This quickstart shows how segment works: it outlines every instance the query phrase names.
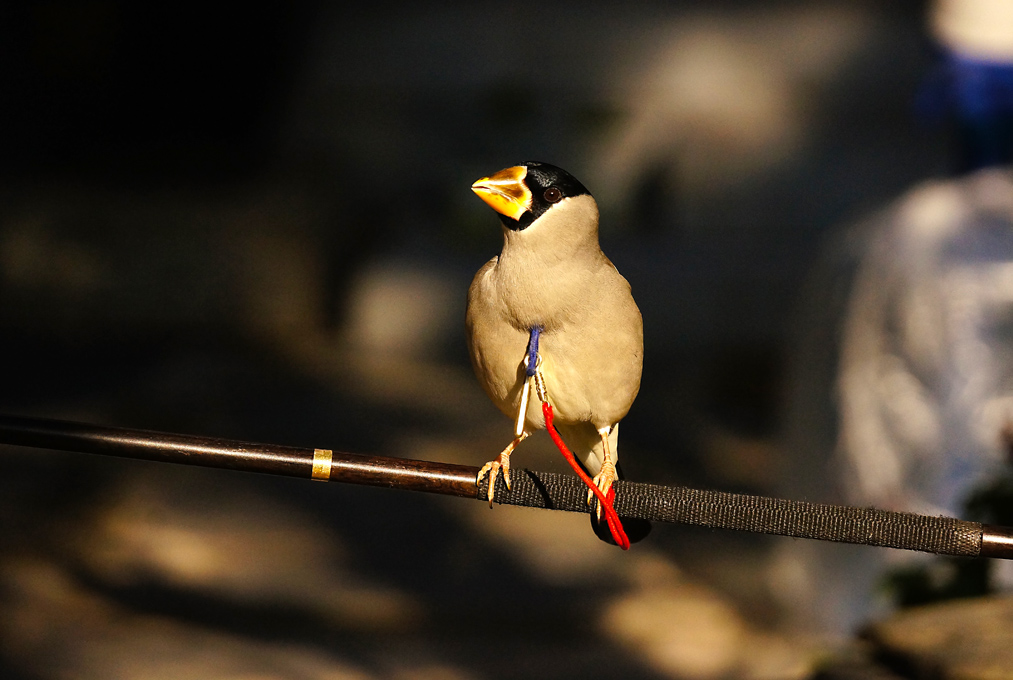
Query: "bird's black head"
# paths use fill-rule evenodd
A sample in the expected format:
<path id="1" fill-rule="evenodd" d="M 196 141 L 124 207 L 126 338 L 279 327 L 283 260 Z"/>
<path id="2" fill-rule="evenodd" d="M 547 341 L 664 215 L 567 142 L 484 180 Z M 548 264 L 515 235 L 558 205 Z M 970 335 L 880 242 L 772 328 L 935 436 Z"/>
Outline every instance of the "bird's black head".
<path id="1" fill-rule="evenodd" d="M 473 184 L 472 189 L 488 204 L 501 215 L 501 219 L 507 228 L 520 231 L 526 228 L 552 207 L 566 199 L 590 193 L 582 184 L 566 171 L 550 164 L 531 161 L 502 170 L 489 177 L 481 179 Z"/>

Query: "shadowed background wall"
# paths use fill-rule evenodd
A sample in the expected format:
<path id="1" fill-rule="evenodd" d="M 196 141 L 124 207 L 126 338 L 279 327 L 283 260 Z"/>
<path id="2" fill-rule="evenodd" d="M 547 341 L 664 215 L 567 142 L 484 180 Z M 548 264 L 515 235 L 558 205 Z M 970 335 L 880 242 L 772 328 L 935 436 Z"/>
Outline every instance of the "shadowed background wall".
<path id="1" fill-rule="evenodd" d="M 829 234 L 925 178 L 949 173 L 953 154 L 947 130 L 918 123 L 912 105 L 932 57 L 921 3 L 785 2 L 369 4 L 284 3 L 230 11 L 202 6 L 137 7 L 117 2 L 49 2 L 0 10 L 0 344 L 4 360 L 0 408 L 10 413 L 474 464 L 501 450 L 511 431 L 471 377 L 462 327 L 469 277 L 501 247 L 498 221 L 468 188 L 475 179 L 523 160 L 545 160 L 570 170 L 600 200 L 603 248 L 630 282 L 646 323 L 646 368 L 641 395 L 623 426 L 622 464 L 633 480 L 774 494 L 793 471 L 780 436 L 791 382 L 828 368 L 795 364 L 806 282 Z M 827 630 L 801 636 L 792 609 L 777 598 L 781 573 L 766 563 L 774 540 L 663 526 L 627 556 L 596 542 L 584 519 L 387 492 L 3 447 L 0 451 L 1 668 L 6 677 L 539 677 L 803 677 Z M 545 436 L 523 445 L 515 465 L 565 470 Z M 832 441 L 832 401 L 810 423 Z M 837 305 L 844 291 L 826 289 L 816 296 Z"/>

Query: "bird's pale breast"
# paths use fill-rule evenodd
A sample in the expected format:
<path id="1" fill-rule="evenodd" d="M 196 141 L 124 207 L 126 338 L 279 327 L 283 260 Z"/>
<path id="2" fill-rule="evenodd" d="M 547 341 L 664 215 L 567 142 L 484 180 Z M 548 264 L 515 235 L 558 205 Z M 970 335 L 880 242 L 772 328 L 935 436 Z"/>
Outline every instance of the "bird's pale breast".
<path id="1" fill-rule="evenodd" d="M 560 423 L 591 422 L 596 428 L 614 424 L 626 415 L 638 392 L 642 369 L 643 330 L 641 316 L 633 300 L 628 283 L 605 259 L 604 265 L 590 272 L 576 289 L 580 292 L 564 299 L 557 305 L 546 305 L 552 316 L 541 321 L 545 329 L 541 336 L 540 352 L 547 391 Z M 516 318 L 497 286 L 496 258 L 477 273 L 470 290 L 467 320 L 469 348 L 476 373 L 486 392 L 501 411 L 512 417 L 516 412 L 524 376 L 522 364 L 529 337 L 527 323 Z M 544 426 L 537 403 L 531 403 L 527 420 L 534 429 Z M 566 290 L 574 291 L 572 280 Z"/>

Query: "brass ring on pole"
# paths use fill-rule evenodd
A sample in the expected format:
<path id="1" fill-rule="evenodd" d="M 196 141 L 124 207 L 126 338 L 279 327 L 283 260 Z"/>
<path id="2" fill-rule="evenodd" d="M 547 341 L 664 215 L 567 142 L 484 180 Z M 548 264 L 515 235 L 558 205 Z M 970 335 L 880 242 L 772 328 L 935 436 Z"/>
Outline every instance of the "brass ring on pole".
<path id="1" fill-rule="evenodd" d="M 319 449 L 315 449 L 314 454 L 312 472 L 312 479 L 318 481 L 330 481 L 333 454 L 331 450 Z"/>

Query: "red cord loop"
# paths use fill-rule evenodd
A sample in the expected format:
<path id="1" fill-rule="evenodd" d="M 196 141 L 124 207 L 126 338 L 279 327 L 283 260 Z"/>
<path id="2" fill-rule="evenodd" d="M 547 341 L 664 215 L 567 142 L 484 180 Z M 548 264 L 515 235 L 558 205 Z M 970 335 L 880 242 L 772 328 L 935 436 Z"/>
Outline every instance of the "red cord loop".
<path id="1" fill-rule="evenodd" d="M 542 401 L 542 409 L 546 428 L 555 444 L 565 459 L 577 475 L 589 488 L 595 495 L 604 512 L 612 536 L 618 546 L 624 550 L 629 550 L 630 542 L 613 507 L 613 500 L 615 496 L 615 488 L 610 488 L 607 496 L 602 493 L 591 479 L 577 463 L 574 456 L 566 446 L 553 424 L 554 417 L 552 407 L 547 401 Z"/>

